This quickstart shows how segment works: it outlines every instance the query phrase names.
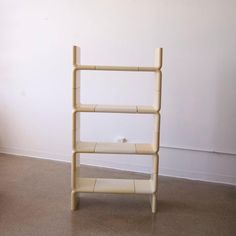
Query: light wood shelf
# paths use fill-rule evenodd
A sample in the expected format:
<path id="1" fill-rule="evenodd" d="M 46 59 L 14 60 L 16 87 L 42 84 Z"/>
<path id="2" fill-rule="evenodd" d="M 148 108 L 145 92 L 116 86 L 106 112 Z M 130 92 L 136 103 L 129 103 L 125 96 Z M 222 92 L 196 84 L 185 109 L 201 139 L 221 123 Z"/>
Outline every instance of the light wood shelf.
<path id="1" fill-rule="evenodd" d="M 155 148 L 152 144 L 136 143 L 106 143 L 86 142 L 77 142 L 77 144 L 75 152 L 78 153 L 94 153 L 121 154 L 133 154 L 148 155 L 152 155 L 156 153 L 157 152 L 157 148 Z"/>
<path id="2" fill-rule="evenodd" d="M 89 65 L 75 65 L 74 69 L 79 70 L 96 70 L 113 71 L 131 71 L 148 72 L 156 72 L 160 70 L 160 67 L 138 67 L 120 66 L 107 66 Z"/>
<path id="3" fill-rule="evenodd" d="M 153 106 L 131 106 L 113 105 L 104 105 L 86 104 L 79 104 L 81 105 L 77 105 L 74 111 L 77 112 L 90 112 L 117 113 L 132 113 L 151 114 L 155 114 L 159 111 Z"/>
<path id="4" fill-rule="evenodd" d="M 81 193 L 109 193 L 130 194 L 150 194 L 154 193 L 152 186 L 152 180 L 148 179 L 118 179 L 96 178 L 85 178 L 77 177 L 77 185 L 75 191 Z"/>
<path id="5" fill-rule="evenodd" d="M 159 157 L 160 121 L 161 97 L 162 75 L 161 69 L 162 65 L 162 49 L 160 48 L 155 49 L 155 62 L 153 67 L 143 67 L 115 66 L 81 65 L 80 62 L 80 48 L 74 45 L 73 50 L 73 62 L 72 85 L 72 142 L 73 150 L 71 168 L 71 184 L 72 188 L 71 195 L 71 209 L 76 210 L 78 206 L 78 198 L 77 193 L 105 193 L 128 194 L 150 194 L 151 198 L 151 208 L 153 213 L 155 213 L 157 209 L 157 199 L 158 173 Z M 155 98 L 152 106 L 132 105 L 134 106 L 121 105 L 81 104 L 80 97 L 81 84 L 80 81 L 80 70 L 94 70 L 117 71 L 153 72 L 155 76 L 155 84 L 153 88 Z M 154 118 L 153 138 L 152 143 L 122 143 L 100 142 L 84 142 L 80 140 L 80 112 L 117 113 L 152 114 Z M 80 155 L 81 153 L 100 154 L 123 154 L 146 155 L 150 155 L 152 159 L 152 171 L 150 179 L 118 179 L 96 178 L 83 178 L 79 177 Z"/>

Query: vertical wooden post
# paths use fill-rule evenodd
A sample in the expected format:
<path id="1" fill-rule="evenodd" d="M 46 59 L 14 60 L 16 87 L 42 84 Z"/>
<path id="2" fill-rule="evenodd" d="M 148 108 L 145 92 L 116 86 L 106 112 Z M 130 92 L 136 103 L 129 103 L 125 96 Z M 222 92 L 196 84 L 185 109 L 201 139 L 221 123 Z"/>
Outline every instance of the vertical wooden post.
<path id="1" fill-rule="evenodd" d="M 157 112 L 154 116 L 154 126 L 153 143 L 153 147 L 156 151 L 156 154 L 152 156 L 153 161 L 152 163 L 153 165 L 151 178 L 152 184 L 152 189 L 151 204 L 152 212 L 155 213 L 157 209 L 157 198 L 158 182 L 159 162 L 159 156 L 158 152 L 159 152 L 160 131 L 160 119 L 161 99 L 161 91 L 162 75 L 161 71 L 162 63 L 162 48 L 158 48 L 156 49 L 155 50 L 155 65 L 159 70 L 156 72 L 155 77 L 155 94 L 154 99 L 155 99 L 154 103 L 154 107 Z"/>
<path id="2" fill-rule="evenodd" d="M 77 170 L 78 172 L 77 164 L 76 143 L 79 141 L 80 137 L 76 135 L 80 133 L 75 131 L 80 128 L 80 117 L 79 113 L 75 112 L 76 105 L 80 103 L 80 96 L 78 92 L 79 92 L 80 88 L 80 71 L 77 71 L 75 67 L 77 65 L 80 63 L 80 48 L 76 46 L 73 46 L 73 63 L 72 84 L 72 104 L 73 108 L 72 117 L 72 143 L 73 151 L 71 163 L 71 189 L 72 187 L 71 196 L 71 208 L 72 210 L 76 210 L 77 204 L 77 195 L 76 191 L 77 183 Z M 78 162 L 79 164 L 79 160 L 78 158 Z"/>
<path id="3" fill-rule="evenodd" d="M 157 153 L 159 150 L 159 145 L 160 129 L 160 114 L 161 113 L 157 112 L 158 113 L 153 115 L 154 123 L 153 141 L 153 148 Z"/>
<path id="4" fill-rule="evenodd" d="M 72 148 L 74 152 L 76 148 L 76 128 L 77 130 L 76 121 L 76 113 L 74 110 L 72 113 Z"/>
<path id="5" fill-rule="evenodd" d="M 78 103 L 79 105 L 80 101 L 80 97 L 79 93 L 80 87 L 80 70 L 77 70 L 76 67 L 78 65 L 80 65 L 80 48 L 76 46 L 73 46 L 73 67 L 72 84 L 72 98 L 73 108 L 75 108 Z"/>
<path id="6" fill-rule="evenodd" d="M 154 104 L 155 110 L 160 111 L 161 107 L 161 94 L 162 78 L 162 72 L 160 71 L 158 71 L 154 74 L 156 74 L 155 77 L 155 92 L 154 90 L 155 95 L 155 99 Z"/>
<path id="7" fill-rule="evenodd" d="M 160 70 L 162 66 L 162 59 L 163 49 L 161 48 L 155 48 L 155 67 L 156 67 Z"/>
<path id="8" fill-rule="evenodd" d="M 75 190 L 76 188 L 76 154 L 74 151 L 73 153 L 71 167 L 71 189 L 72 187 L 71 196 L 71 210 L 76 210 L 77 204 L 77 195 Z"/>
<path id="9" fill-rule="evenodd" d="M 76 160 L 77 156 L 76 158 L 76 152 L 73 152 L 72 158 L 71 171 L 72 175 L 71 176 L 71 187 L 74 191 L 76 187 L 76 176 L 77 178 L 76 173 L 76 169 L 77 165 Z"/>

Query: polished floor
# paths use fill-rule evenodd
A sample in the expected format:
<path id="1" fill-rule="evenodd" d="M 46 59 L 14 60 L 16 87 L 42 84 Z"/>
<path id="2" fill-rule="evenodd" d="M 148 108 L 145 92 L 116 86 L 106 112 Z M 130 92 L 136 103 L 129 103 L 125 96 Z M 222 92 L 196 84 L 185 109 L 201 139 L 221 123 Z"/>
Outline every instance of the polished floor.
<path id="1" fill-rule="evenodd" d="M 193 236 L 211 235 L 236 236 L 236 187 L 225 185 L 165 177 L 159 177 L 158 212 L 155 216 L 151 212 L 148 196 L 138 195 L 81 194 L 80 209 L 74 212 L 70 212 L 70 165 L 65 163 L 10 155 L 0 154 L 0 236 L 43 236 L 54 235 L 58 236 L 77 235 L 81 236 L 104 235 L 119 235 L 124 236 L 129 235 L 133 236 L 160 235 L 167 236 L 171 235 L 182 236 L 180 235 Z M 85 176 L 121 178 L 134 178 L 145 177 L 144 175 L 83 166 L 81 175 Z"/>

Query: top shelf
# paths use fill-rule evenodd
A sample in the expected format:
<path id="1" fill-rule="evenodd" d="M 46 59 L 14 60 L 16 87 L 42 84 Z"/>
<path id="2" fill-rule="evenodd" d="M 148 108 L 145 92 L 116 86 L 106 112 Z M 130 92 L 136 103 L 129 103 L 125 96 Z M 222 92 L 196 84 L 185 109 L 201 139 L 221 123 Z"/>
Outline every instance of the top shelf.
<path id="1" fill-rule="evenodd" d="M 157 114 L 158 112 L 158 110 L 153 106 L 131 106 L 113 105 L 104 105 L 86 104 L 80 104 L 76 106 L 74 111 L 77 112 L 97 112 L 116 113 L 133 113 L 152 114 Z"/>
<path id="2" fill-rule="evenodd" d="M 113 71 L 132 71 L 149 72 L 156 72 L 160 70 L 160 67 L 138 67 L 120 66 L 106 66 L 88 65 L 74 65 L 74 68 L 77 70 L 96 70 Z"/>

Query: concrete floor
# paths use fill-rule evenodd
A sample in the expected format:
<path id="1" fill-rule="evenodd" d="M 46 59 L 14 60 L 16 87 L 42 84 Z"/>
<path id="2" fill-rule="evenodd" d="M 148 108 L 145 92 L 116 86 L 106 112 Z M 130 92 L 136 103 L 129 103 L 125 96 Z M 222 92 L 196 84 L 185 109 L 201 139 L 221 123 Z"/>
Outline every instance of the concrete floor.
<path id="1" fill-rule="evenodd" d="M 135 235 L 162 235 L 166 236 L 173 235 L 202 236 L 200 235 L 225 236 L 236 236 L 236 187 L 225 185 L 165 177 L 159 177 L 159 193 L 158 212 L 155 216 L 151 212 L 148 196 L 138 195 L 81 194 L 80 209 L 75 212 L 70 212 L 70 165 L 65 163 L 17 156 L 0 154 L 0 236 L 20 236 L 37 235 L 41 236 L 54 235 L 77 235 L 81 236 L 85 235 Z M 81 175 L 85 176 L 123 178 L 136 178 L 145 177 L 144 175 L 83 166 Z"/>

